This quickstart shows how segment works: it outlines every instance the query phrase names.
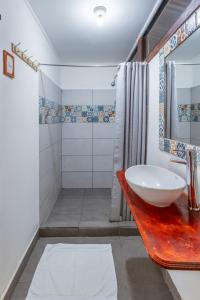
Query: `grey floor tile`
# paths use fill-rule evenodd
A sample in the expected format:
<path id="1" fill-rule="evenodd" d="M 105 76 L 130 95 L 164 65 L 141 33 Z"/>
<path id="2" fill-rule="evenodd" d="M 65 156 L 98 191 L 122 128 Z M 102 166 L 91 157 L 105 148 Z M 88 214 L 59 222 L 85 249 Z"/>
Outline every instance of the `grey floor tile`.
<path id="1" fill-rule="evenodd" d="M 138 258 L 142 257 L 146 257 L 148 256 L 144 247 L 143 242 L 141 238 L 137 236 L 127 237 L 121 237 L 120 235 L 120 240 L 122 255 L 125 260 L 135 257 Z"/>
<path id="2" fill-rule="evenodd" d="M 96 188 L 92 189 L 84 189 L 84 196 L 90 196 L 90 195 L 94 196 L 97 195 L 95 196 L 109 195 L 110 193 L 110 189 L 105 189 Z"/>
<path id="3" fill-rule="evenodd" d="M 58 207 L 64 210 L 67 209 L 69 208 L 67 207 L 76 208 L 80 208 L 82 205 L 82 201 L 84 200 L 80 199 L 72 199 L 64 198 L 66 199 L 60 198 L 62 199 L 58 199 L 54 207 L 54 209 Z"/>
<path id="4" fill-rule="evenodd" d="M 81 216 L 81 222 L 86 221 L 84 222 L 88 221 L 92 221 L 94 222 L 99 221 L 105 222 L 107 221 L 108 223 L 109 217 L 109 213 L 105 212 L 106 211 L 101 211 L 99 212 L 95 210 L 88 210 L 83 211 L 83 212 Z"/>
<path id="5" fill-rule="evenodd" d="M 61 194 L 60 192 L 60 197 L 58 198 L 65 199 L 63 198 L 74 199 L 81 199 L 84 195 L 84 190 L 86 189 L 73 189 L 70 188 L 66 189 L 62 189 Z"/>
<path id="6" fill-rule="evenodd" d="M 70 228 L 79 226 L 79 222 L 107 222 L 106 225 L 110 224 L 110 228 L 114 226 L 109 223 L 110 207 L 110 189 L 63 189 L 54 207 L 52 212 L 46 222 L 42 224 L 42 228 L 59 227 L 70 227 Z"/>
<path id="7" fill-rule="evenodd" d="M 119 228 L 118 222 L 112 222 L 112 223 L 106 220 L 101 220 L 103 221 L 97 220 L 93 220 L 95 221 L 90 220 L 88 221 L 82 221 L 79 223 L 79 227 L 82 228 L 82 227 L 85 228 L 95 227 L 99 228 L 103 227 L 112 228 Z"/>
<path id="8" fill-rule="evenodd" d="M 80 213 L 77 212 L 69 209 L 69 211 L 65 211 L 67 212 L 56 210 L 58 211 L 53 211 L 46 222 L 44 223 L 42 227 L 77 227 L 79 226 L 80 218 Z"/>
<path id="9" fill-rule="evenodd" d="M 134 221 L 123 221 L 119 223 L 119 224 L 121 228 L 126 227 L 135 227 L 136 225 Z"/>
<path id="10" fill-rule="evenodd" d="M 134 257 L 136 258 L 131 258 L 127 260 L 126 265 L 127 278 L 128 278 L 130 294 L 135 297 L 136 300 L 147 300 L 145 299 L 152 300 L 172 300 L 172 297 L 163 279 L 160 268 L 156 265 L 148 258 L 138 258 Z"/>

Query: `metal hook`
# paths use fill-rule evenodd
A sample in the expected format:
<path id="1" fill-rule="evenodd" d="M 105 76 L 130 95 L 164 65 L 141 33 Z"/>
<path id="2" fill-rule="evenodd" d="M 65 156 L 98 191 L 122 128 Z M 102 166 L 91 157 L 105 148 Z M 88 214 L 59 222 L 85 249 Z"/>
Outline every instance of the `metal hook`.
<path id="1" fill-rule="evenodd" d="M 21 43 L 20 41 L 18 44 L 17 44 L 13 46 L 18 47 Z"/>

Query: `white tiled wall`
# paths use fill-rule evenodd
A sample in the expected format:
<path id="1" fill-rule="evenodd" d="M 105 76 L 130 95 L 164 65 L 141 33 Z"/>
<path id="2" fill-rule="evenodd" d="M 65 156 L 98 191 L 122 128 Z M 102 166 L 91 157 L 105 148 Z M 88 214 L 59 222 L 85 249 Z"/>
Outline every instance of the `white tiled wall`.
<path id="1" fill-rule="evenodd" d="M 63 139 L 62 142 L 62 155 L 90 155 L 91 157 L 92 153 L 92 139 L 88 139 L 78 138 L 76 139 Z"/>
<path id="2" fill-rule="evenodd" d="M 39 174 L 40 196 L 40 224 L 46 220 L 52 209 L 52 208 L 56 201 L 61 188 L 61 170 L 62 164 L 61 160 L 62 156 L 62 126 L 60 122 L 56 124 L 39 124 Z M 39 89 L 39 96 L 44 97 L 57 103 L 61 104 L 61 89 L 52 82 L 44 73 L 40 74 Z"/>
<path id="3" fill-rule="evenodd" d="M 113 172 L 94 172 L 93 175 L 93 188 L 111 188 L 112 186 L 113 176 Z"/>
<path id="4" fill-rule="evenodd" d="M 190 143 L 190 122 L 178 122 L 176 126 L 177 126 L 175 139 L 178 140 L 182 141 L 186 143 Z M 189 88 L 178 88 L 177 91 L 177 101 L 178 105 L 183 104 L 190 104 L 191 102 L 191 89 Z"/>
<path id="5" fill-rule="evenodd" d="M 200 123 L 198 122 L 191 122 L 190 125 L 190 143 L 194 145 L 200 146 Z M 200 103 L 200 87 L 198 84 L 198 86 L 191 88 L 191 103 L 194 104 Z"/>
<path id="6" fill-rule="evenodd" d="M 115 139 L 115 123 L 63 123 L 62 130 L 62 182 L 63 188 L 112 188 L 113 172 L 113 155 Z M 115 99 L 115 90 L 64 90 L 62 94 L 62 105 L 114 105 Z"/>
<path id="7" fill-rule="evenodd" d="M 177 134 L 178 132 L 176 139 L 184 142 L 190 144 L 200 146 L 200 137 L 199 122 L 180 122 L 178 123 Z M 177 91 L 177 96 L 178 104 L 195 104 L 200 103 L 200 86 L 196 86 L 194 87 L 182 88 L 178 88 Z"/>
<path id="8" fill-rule="evenodd" d="M 115 142 L 115 139 L 111 138 L 112 139 L 103 139 L 93 138 L 93 155 L 113 155 Z"/>

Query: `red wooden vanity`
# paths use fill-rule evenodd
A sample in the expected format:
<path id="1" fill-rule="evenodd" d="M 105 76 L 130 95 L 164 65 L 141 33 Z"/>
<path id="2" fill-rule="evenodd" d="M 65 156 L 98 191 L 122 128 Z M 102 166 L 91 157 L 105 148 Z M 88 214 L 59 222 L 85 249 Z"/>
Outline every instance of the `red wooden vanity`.
<path id="1" fill-rule="evenodd" d="M 165 208 L 160 208 L 152 206 L 146 203 L 133 192 L 129 186 L 125 178 L 125 172 L 122 170 L 117 173 L 117 176 L 126 200 L 137 225 L 147 251 L 152 260 L 159 264 L 160 266 L 168 269 L 191 270 L 200 270 L 200 213 L 189 212 L 187 205 L 187 200 L 185 194 L 169 207 Z"/>

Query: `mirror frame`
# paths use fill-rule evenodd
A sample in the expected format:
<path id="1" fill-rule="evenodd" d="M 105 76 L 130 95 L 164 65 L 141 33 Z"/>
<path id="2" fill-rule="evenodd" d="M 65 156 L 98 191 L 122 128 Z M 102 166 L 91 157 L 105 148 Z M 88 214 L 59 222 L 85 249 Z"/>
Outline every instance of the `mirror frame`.
<path id="1" fill-rule="evenodd" d="M 167 56 L 171 53 L 179 46 L 196 31 L 200 28 L 200 5 L 190 16 L 177 30 L 169 39 L 165 44 L 159 51 L 159 148 L 160 150 L 177 156 L 184 159 L 185 157 L 185 153 L 177 152 L 173 152 L 176 150 L 180 150 L 193 149 L 197 151 L 197 158 L 200 163 L 200 147 L 188 144 L 178 141 L 165 138 L 165 110 L 166 88 L 166 81 L 165 64 L 165 60 Z"/>

